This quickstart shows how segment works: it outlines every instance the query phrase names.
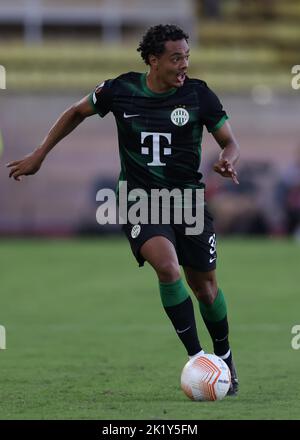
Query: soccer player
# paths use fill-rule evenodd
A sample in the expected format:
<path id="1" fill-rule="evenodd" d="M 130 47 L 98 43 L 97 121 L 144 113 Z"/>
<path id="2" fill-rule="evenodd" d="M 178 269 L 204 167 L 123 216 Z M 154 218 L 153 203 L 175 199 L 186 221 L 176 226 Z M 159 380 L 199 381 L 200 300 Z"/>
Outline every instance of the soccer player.
<path id="1" fill-rule="evenodd" d="M 103 117 L 111 111 L 114 115 L 117 124 L 121 165 L 120 182 L 126 181 L 129 190 L 137 188 L 145 190 L 149 194 L 152 189 L 194 189 L 205 188 L 199 168 L 201 160 L 201 140 L 204 125 L 214 137 L 221 148 L 219 159 L 213 167 L 216 172 L 238 184 L 235 166 L 239 156 L 239 148 L 228 122 L 228 118 L 219 100 L 204 81 L 188 78 L 187 73 L 189 57 L 188 35 L 176 25 L 156 25 L 147 31 L 141 41 L 138 50 L 149 69 L 148 73 L 129 72 L 103 82 L 91 93 L 65 111 L 56 122 L 38 148 L 21 160 L 11 162 L 7 166 L 11 168 L 9 176 L 19 181 L 21 176 L 37 173 L 48 152 L 87 117 L 97 114 Z M 197 235 L 184 234 L 184 225 L 172 224 L 125 224 L 123 228 L 140 267 L 147 261 L 156 272 L 163 306 L 190 358 L 203 353 L 197 333 L 192 300 L 181 278 L 180 266 L 182 266 L 188 284 L 198 300 L 201 314 L 212 340 L 215 354 L 222 358 L 230 368 L 232 380 L 228 395 L 236 395 L 238 390 L 238 379 L 228 339 L 229 330 L 225 297 L 216 280 L 216 237 L 211 214 L 204 208 L 204 231 Z"/>

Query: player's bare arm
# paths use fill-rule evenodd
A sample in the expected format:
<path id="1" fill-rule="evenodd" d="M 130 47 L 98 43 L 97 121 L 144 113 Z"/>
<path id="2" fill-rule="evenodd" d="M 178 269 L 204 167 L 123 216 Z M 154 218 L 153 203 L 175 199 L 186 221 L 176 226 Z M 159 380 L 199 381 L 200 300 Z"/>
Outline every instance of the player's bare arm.
<path id="1" fill-rule="evenodd" d="M 53 149 L 56 144 L 70 133 L 87 117 L 96 113 L 95 109 L 93 108 L 88 99 L 88 97 L 85 97 L 74 104 L 64 112 L 61 115 L 52 127 L 47 135 L 39 146 L 31 153 L 26 156 L 22 159 L 8 163 L 7 166 L 10 170 L 9 177 L 13 177 L 15 180 L 20 181 L 20 177 L 24 175 L 31 175 L 36 173 L 40 168 L 47 154 Z"/>
<path id="2" fill-rule="evenodd" d="M 226 121 L 224 125 L 213 133 L 214 138 L 215 138 L 222 150 L 219 156 L 219 160 L 215 163 L 213 169 L 224 177 L 231 177 L 234 183 L 238 184 L 237 173 L 235 169 L 235 165 L 238 160 L 240 153 L 240 149 L 238 144 L 233 134 L 230 124 Z"/>

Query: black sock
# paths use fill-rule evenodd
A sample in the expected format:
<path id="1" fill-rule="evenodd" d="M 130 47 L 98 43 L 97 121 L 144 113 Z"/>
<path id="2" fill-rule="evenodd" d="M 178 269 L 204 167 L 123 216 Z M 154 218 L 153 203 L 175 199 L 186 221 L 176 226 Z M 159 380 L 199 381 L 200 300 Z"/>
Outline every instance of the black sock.
<path id="1" fill-rule="evenodd" d="M 231 358 L 231 354 L 229 354 L 229 350 L 230 350 L 228 337 L 229 331 L 227 315 L 222 320 L 214 322 L 204 319 L 204 322 L 208 330 L 213 342 L 214 352 L 216 355 L 221 357 L 227 354 L 229 355 L 228 357 L 229 361 Z M 225 362 L 228 359 L 224 359 Z"/>
<path id="2" fill-rule="evenodd" d="M 189 297 L 181 303 L 173 306 L 164 307 L 164 308 L 174 327 L 176 331 L 178 336 L 184 345 L 186 349 L 189 356 L 191 356 L 197 353 L 202 350 L 198 337 L 197 332 L 192 299 Z"/>

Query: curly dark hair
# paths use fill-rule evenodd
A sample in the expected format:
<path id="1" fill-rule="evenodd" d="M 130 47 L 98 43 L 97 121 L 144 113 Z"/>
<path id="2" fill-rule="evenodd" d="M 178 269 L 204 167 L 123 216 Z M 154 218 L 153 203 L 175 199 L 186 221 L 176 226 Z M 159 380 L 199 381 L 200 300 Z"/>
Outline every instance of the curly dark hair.
<path id="1" fill-rule="evenodd" d="M 138 52 L 141 52 L 141 56 L 146 64 L 149 65 L 149 55 L 153 55 L 157 56 L 162 54 L 165 50 L 165 42 L 170 41 L 175 41 L 185 39 L 187 42 L 190 36 L 184 32 L 181 28 L 176 25 L 172 24 L 167 24 L 165 25 L 159 24 L 148 29 L 142 39 L 137 49 Z"/>

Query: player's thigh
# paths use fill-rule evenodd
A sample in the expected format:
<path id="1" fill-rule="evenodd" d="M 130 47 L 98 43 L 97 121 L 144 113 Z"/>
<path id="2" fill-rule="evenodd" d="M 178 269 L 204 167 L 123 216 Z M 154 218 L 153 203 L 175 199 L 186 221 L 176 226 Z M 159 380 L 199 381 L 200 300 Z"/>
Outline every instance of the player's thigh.
<path id="1" fill-rule="evenodd" d="M 163 236 L 154 236 L 146 241 L 140 248 L 140 253 L 145 260 L 152 266 L 157 273 L 160 281 L 165 282 L 171 282 L 175 281 L 180 278 L 180 269 L 177 255 L 175 247 L 173 243 L 167 238 Z"/>
<path id="2" fill-rule="evenodd" d="M 187 282 L 191 288 L 197 299 L 207 304 L 212 304 L 216 297 L 218 288 L 217 283 L 216 271 L 215 270 L 204 272 L 198 270 L 187 266 L 183 267 Z"/>
<path id="3" fill-rule="evenodd" d="M 216 249 L 216 236 L 214 228 L 213 219 L 207 209 L 205 209 L 204 216 L 204 230 L 199 234 L 195 235 L 187 234 L 185 224 L 174 225 L 176 241 L 176 246 L 179 263 L 184 267 L 189 267 L 195 269 L 195 271 L 204 273 L 214 271 L 216 267 L 217 254 Z"/>

